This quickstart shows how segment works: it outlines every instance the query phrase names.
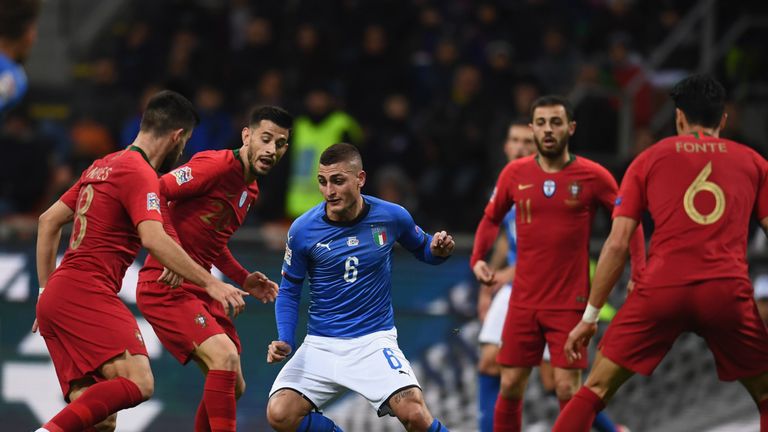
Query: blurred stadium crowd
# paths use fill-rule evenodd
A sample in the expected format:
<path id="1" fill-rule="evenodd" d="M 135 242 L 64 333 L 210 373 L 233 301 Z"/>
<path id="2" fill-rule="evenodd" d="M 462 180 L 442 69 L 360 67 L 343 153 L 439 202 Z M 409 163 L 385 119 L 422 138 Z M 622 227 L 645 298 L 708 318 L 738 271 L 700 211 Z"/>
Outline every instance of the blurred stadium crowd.
<path id="1" fill-rule="evenodd" d="M 543 93 L 567 94 L 576 105 L 577 131 L 570 144 L 575 153 L 589 156 L 607 165 L 619 179 L 628 160 L 618 152 L 618 127 L 623 91 L 634 81 L 641 83 L 631 94 L 633 138 L 629 158 L 662 136 L 672 133 L 672 115 L 663 127 L 650 127 L 655 113 L 667 101 L 666 90 L 676 79 L 699 68 L 700 40 L 692 33 L 660 64 L 648 69 L 647 59 L 698 2 L 691 0 L 588 0 L 408 1 L 362 0 L 309 1 L 139 0 L 130 2 L 73 68 L 75 86 L 55 90 L 67 101 L 58 109 L 35 107 L 35 100 L 45 99 L 33 84 L 27 101 L 4 117 L 2 129 L 2 152 L 19 156 L 0 159 L 0 217 L 11 226 L 35 225 L 37 214 L 61 193 L 92 160 L 130 143 L 136 134 L 142 105 L 149 95 L 164 87 L 176 90 L 193 99 L 203 118 L 184 154 L 238 146 L 246 109 L 255 104 L 278 104 L 299 116 L 288 157 L 262 185 L 262 197 L 249 222 L 256 225 L 291 219 L 306 210 L 292 201 L 301 201 L 307 153 L 339 141 L 352 142 L 362 148 L 369 180 L 364 192 L 404 204 L 426 226 L 468 232 L 474 229 L 504 159 L 501 147 L 509 122 L 528 115 L 529 102 Z M 760 37 L 748 34 L 734 44 L 712 70 L 728 87 L 735 103 L 729 104 L 730 124 L 724 135 L 763 150 L 766 124 L 739 122 L 745 84 L 763 81 L 768 59 Z M 746 2 L 739 6 L 718 2 L 716 30 L 723 31 L 740 16 L 762 6 Z"/>

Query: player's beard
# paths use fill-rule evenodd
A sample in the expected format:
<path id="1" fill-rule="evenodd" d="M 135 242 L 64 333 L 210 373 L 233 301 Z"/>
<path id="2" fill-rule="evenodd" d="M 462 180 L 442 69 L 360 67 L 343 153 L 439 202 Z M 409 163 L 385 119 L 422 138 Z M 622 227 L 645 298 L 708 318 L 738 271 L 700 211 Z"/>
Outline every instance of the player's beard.
<path id="1" fill-rule="evenodd" d="M 183 151 L 184 146 L 183 143 L 172 149 L 162 162 L 158 168 L 158 172 L 162 174 L 170 172 L 174 168 L 180 157 Z"/>
<path id="2" fill-rule="evenodd" d="M 568 144 L 569 139 L 567 135 L 561 139 L 556 139 L 556 145 L 552 148 L 545 148 L 539 138 L 535 136 L 534 137 L 538 153 L 543 157 L 547 159 L 557 159 L 563 155 Z"/>

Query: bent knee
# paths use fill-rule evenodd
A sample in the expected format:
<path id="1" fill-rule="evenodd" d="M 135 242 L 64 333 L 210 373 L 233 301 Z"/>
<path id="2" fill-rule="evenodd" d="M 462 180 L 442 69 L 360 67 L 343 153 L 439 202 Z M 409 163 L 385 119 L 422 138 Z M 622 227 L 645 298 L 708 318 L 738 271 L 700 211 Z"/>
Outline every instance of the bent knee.
<path id="1" fill-rule="evenodd" d="M 147 400 L 153 396 L 154 390 L 154 381 L 153 377 L 151 373 L 146 373 L 148 374 L 143 374 L 132 376 L 128 379 L 134 383 L 138 388 L 141 394 L 143 400 Z"/>
<path id="2" fill-rule="evenodd" d="M 98 424 L 93 427 L 99 432 L 114 432 L 116 429 L 116 422 L 117 414 L 112 414 L 104 420 Z"/>
<path id="3" fill-rule="evenodd" d="M 282 403 L 270 400 L 267 407 L 267 418 L 269 423 L 272 428 L 279 432 L 292 431 L 297 427 L 301 419 L 301 414 L 294 408 L 287 404 Z"/>
<path id="4" fill-rule="evenodd" d="M 427 431 L 431 425 L 432 421 L 432 417 L 427 409 L 425 405 L 413 402 L 406 407 L 403 407 L 398 414 L 398 418 L 403 424 L 408 431 Z"/>
<path id="5" fill-rule="evenodd" d="M 557 382 L 555 385 L 555 392 L 558 399 L 563 400 L 567 400 L 571 399 L 574 395 L 577 389 L 575 383 L 571 382 Z"/>

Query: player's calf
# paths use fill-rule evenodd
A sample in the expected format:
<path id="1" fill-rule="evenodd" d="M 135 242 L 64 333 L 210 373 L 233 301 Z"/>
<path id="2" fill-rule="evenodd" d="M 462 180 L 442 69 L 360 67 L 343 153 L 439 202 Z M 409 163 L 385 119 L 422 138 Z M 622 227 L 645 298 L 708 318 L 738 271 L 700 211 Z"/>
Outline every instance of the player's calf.
<path id="1" fill-rule="evenodd" d="M 448 431 L 440 422 L 433 418 L 425 404 L 421 390 L 416 387 L 409 387 L 394 394 L 387 402 L 392 412 L 401 422 L 409 432 L 419 432 Z"/>

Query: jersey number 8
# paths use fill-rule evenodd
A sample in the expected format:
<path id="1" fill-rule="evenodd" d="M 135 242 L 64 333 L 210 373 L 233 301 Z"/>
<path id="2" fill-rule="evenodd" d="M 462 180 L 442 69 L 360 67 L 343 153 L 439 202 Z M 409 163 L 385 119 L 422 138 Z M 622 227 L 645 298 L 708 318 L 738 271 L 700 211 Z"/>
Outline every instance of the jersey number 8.
<path id="1" fill-rule="evenodd" d="M 75 215 L 75 222 L 73 230 L 73 235 L 70 247 L 74 250 L 78 248 L 86 234 L 87 224 L 86 214 L 92 202 L 94 195 L 93 186 L 89 184 L 82 189 L 78 195 L 77 208 Z"/>

